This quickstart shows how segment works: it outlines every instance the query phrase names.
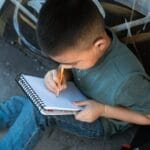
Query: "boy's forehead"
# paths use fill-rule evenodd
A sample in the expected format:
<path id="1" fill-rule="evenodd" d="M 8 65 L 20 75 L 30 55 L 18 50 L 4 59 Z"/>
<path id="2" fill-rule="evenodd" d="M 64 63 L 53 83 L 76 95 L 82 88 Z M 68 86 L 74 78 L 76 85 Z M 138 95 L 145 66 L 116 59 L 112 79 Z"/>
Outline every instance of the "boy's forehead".
<path id="1" fill-rule="evenodd" d="M 56 56 L 49 56 L 49 57 L 57 62 L 65 64 L 73 64 L 78 62 L 81 56 L 81 55 L 78 54 L 80 53 L 73 51 L 68 51 L 66 52 Z"/>
<path id="2" fill-rule="evenodd" d="M 65 60 L 67 59 L 63 60 L 59 60 L 54 58 L 53 60 L 54 60 L 59 63 L 65 65 L 74 65 L 78 63 L 80 61 L 78 60 L 71 60 L 73 59 Z"/>
<path id="3" fill-rule="evenodd" d="M 90 53 L 91 49 L 91 48 L 88 49 L 84 47 L 82 47 L 76 46 L 78 47 L 74 47 L 68 48 L 64 50 L 63 51 L 61 54 L 54 56 L 49 56 L 50 58 L 59 63 L 68 64 L 74 64 L 85 59 L 85 58 L 92 53 Z"/>

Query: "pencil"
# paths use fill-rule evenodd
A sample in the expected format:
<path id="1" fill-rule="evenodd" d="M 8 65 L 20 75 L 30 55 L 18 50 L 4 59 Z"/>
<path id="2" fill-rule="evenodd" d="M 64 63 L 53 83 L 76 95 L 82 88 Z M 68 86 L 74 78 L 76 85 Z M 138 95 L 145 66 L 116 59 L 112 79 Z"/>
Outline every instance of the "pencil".
<path id="1" fill-rule="evenodd" d="M 62 84 L 64 75 L 64 67 L 61 66 L 60 72 L 60 76 L 59 80 L 60 86 Z"/>
<path id="2" fill-rule="evenodd" d="M 64 67 L 61 66 L 59 73 L 59 86 L 62 84 L 64 75 Z M 60 90 L 58 88 L 57 95 L 58 97 Z"/>

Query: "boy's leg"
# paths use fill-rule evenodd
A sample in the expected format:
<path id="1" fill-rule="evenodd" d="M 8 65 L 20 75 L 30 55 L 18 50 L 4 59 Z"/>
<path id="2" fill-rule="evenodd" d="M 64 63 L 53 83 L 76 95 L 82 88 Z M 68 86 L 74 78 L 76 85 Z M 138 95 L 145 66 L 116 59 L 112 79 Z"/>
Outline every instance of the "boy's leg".
<path id="1" fill-rule="evenodd" d="M 64 130 L 65 131 L 81 136 L 87 137 L 90 138 L 96 138 L 103 137 L 104 135 L 104 129 L 102 124 L 100 120 L 96 120 L 95 122 L 91 123 L 82 122 L 75 119 L 73 115 L 66 115 L 62 116 L 48 116 L 48 125 L 51 127 L 54 123 L 55 121 L 55 126 Z"/>
<path id="2" fill-rule="evenodd" d="M 44 116 L 40 114 L 40 113 L 32 104 L 27 98 L 23 97 L 14 97 L 7 101 L 2 105 L 1 106 L 2 110 L 0 115 L 2 115 L 1 120 L 3 120 L 4 121 L 3 126 L 5 126 L 12 125 L 6 134 L 0 141 L 0 149 L 9 150 L 21 150 L 26 149 L 32 146 L 37 142 L 38 138 L 39 135 L 42 130 L 42 129 L 46 127 L 46 120 Z"/>
<path id="3" fill-rule="evenodd" d="M 27 101 L 26 102 L 25 97 L 19 96 L 13 96 L 15 97 L 11 97 L 11 98 L 0 103 L 0 129 L 7 128 L 11 126 L 18 116 L 22 110 L 22 109 L 26 103 Z"/>

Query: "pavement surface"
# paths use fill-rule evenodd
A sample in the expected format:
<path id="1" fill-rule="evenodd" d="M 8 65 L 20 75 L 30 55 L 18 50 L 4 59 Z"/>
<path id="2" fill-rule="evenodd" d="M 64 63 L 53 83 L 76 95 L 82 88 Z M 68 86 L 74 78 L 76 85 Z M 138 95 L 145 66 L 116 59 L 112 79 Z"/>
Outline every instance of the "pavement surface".
<path id="1" fill-rule="evenodd" d="M 38 76 L 44 76 L 44 75 L 48 69 L 54 67 L 50 64 L 49 67 L 45 67 L 40 61 L 29 55 L 26 55 L 23 51 L 18 49 L 13 46 L 8 44 L 2 39 L 0 39 L 0 86 L 1 84 L 0 93 L 0 101 L 5 100 L 6 100 L 10 97 L 16 95 L 25 95 L 18 85 L 17 84 L 15 80 L 17 74 L 22 73 L 26 73 Z M 50 128 L 46 129 L 41 136 L 41 138 L 37 144 L 35 148 L 35 150 L 120 150 L 122 144 L 127 143 L 132 140 L 134 129 L 131 129 L 120 135 L 116 135 L 109 139 L 90 139 L 76 136 L 69 133 L 67 133 L 57 128 L 51 129 Z M 1 131 L 0 134 L 0 138 L 2 138 L 8 130 L 5 131 Z M 49 63 L 52 64 L 54 63 Z"/>

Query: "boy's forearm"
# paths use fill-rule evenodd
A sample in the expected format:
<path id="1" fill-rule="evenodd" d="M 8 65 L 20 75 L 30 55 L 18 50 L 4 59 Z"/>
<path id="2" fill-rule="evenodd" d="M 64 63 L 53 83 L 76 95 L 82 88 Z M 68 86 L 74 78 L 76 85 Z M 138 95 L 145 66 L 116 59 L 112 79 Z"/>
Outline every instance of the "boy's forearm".
<path id="1" fill-rule="evenodd" d="M 146 115 L 133 111 L 123 107 L 115 107 L 107 105 L 105 105 L 105 110 L 104 117 L 113 118 L 111 119 L 116 119 L 131 123 L 142 125 L 150 125 L 150 115 Z"/>

